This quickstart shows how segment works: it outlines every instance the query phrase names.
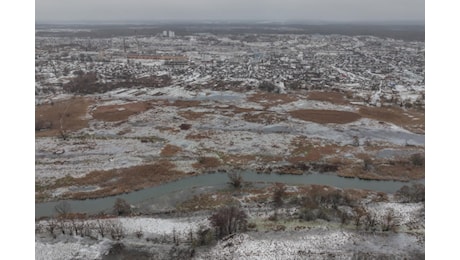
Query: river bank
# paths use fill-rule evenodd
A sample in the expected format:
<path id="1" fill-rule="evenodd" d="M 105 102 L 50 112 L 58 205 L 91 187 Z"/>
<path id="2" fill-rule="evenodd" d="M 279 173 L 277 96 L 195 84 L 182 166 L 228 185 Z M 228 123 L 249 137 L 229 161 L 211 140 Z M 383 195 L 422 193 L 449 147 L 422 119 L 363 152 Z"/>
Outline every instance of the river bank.
<path id="1" fill-rule="evenodd" d="M 112 256 L 124 256 L 139 259 L 150 259 L 155 256 L 164 259 L 225 259 L 229 257 L 257 259 L 294 258 L 327 259 L 333 257 L 340 259 L 349 259 L 355 257 L 373 258 L 378 257 L 416 259 L 424 255 L 424 202 L 402 202 L 399 196 L 386 193 L 353 189 L 338 189 L 330 186 L 314 185 L 293 186 L 288 184 L 282 197 L 283 205 L 274 207 L 273 196 L 275 185 L 263 188 L 244 188 L 240 190 L 211 191 L 193 196 L 178 204 L 177 210 L 171 214 L 120 217 L 104 215 L 70 219 L 53 218 L 36 222 L 36 259 L 108 259 Z M 200 233 L 212 227 L 209 218 L 217 208 L 229 205 L 238 205 L 248 216 L 248 230 L 221 240 L 211 239 L 204 244 L 200 244 Z M 122 236 L 113 238 L 113 232 L 107 232 L 105 237 L 100 236 L 100 226 L 117 227 Z M 305 203 L 304 198 L 323 198 L 318 206 Z M 376 222 L 368 227 L 365 215 L 360 216 L 362 210 Z M 304 210 L 323 212 L 312 218 Z M 74 225 L 82 228 L 81 234 L 70 231 Z M 349 214 L 345 221 L 341 220 L 339 212 Z M 391 228 L 387 230 L 388 218 L 390 213 L 392 218 Z M 50 225 L 55 225 L 54 236 L 50 232 Z M 356 218 L 362 219 L 362 225 L 356 225 Z"/>

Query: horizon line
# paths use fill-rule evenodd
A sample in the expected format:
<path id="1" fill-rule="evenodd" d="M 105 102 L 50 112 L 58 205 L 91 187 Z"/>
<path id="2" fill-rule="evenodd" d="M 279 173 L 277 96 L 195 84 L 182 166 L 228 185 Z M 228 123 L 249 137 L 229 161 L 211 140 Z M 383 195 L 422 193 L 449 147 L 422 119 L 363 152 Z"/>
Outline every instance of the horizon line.
<path id="1" fill-rule="evenodd" d="M 122 24 L 131 25 L 143 25 L 168 24 L 231 24 L 246 23 L 258 25 L 269 24 L 292 24 L 315 25 L 336 25 L 340 24 L 355 25 L 412 25 L 425 26 L 425 20 L 413 20 L 409 19 L 389 20 L 333 20 L 285 19 L 160 19 L 156 20 L 150 19 L 130 19 L 116 20 L 112 19 L 100 20 L 36 20 L 34 24 L 43 25 L 124 25 Z"/>

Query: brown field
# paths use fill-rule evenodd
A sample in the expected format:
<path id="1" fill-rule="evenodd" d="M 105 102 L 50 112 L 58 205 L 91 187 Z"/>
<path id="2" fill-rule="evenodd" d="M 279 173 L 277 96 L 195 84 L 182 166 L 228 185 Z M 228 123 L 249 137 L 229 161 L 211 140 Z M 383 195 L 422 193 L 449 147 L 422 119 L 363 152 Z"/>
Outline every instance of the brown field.
<path id="1" fill-rule="evenodd" d="M 306 110 L 301 110 L 289 111 L 290 115 L 294 117 L 305 121 L 309 121 L 322 124 L 330 123 L 343 124 L 349 123 L 357 120 L 361 118 L 359 114 L 352 112 L 345 111 L 327 110 L 318 110 L 304 109 Z"/>
<path id="2" fill-rule="evenodd" d="M 368 170 L 365 170 L 362 163 L 349 164 L 341 166 L 338 171 L 338 176 L 347 177 L 356 177 L 361 179 L 376 180 L 389 180 L 406 181 L 423 179 L 425 176 L 425 170 L 424 166 L 414 166 L 409 161 L 374 161 L 372 164 L 372 169 Z"/>
<path id="3" fill-rule="evenodd" d="M 400 126 L 416 133 L 424 134 L 425 124 L 425 117 L 424 113 L 416 110 L 405 110 L 401 108 L 397 107 L 360 107 L 359 112 L 361 116 L 376 120 L 391 123 Z"/>
<path id="4" fill-rule="evenodd" d="M 92 114 L 93 118 L 104 121 L 111 122 L 127 120 L 129 116 L 143 112 L 151 108 L 151 104 L 147 102 L 134 102 L 136 103 L 131 103 L 119 105 L 113 105 L 103 106 L 97 107 L 95 111 L 94 110 Z"/>
<path id="5" fill-rule="evenodd" d="M 35 113 L 36 137 L 56 136 L 61 134 L 61 121 L 62 123 L 62 130 L 67 133 L 70 132 L 85 128 L 88 126 L 88 119 L 85 119 L 89 106 L 94 102 L 92 99 L 79 97 L 69 99 L 50 104 L 38 105 L 35 109 Z"/>
<path id="6" fill-rule="evenodd" d="M 179 111 L 178 114 L 188 120 L 196 120 L 201 118 L 207 114 L 209 113 L 203 112 L 196 112 L 188 110 L 184 111 Z"/>
<path id="7" fill-rule="evenodd" d="M 222 165 L 222 163 L 218 158 L 212 157 L 200 157 L 196 163 L 192 164 L 192 166 L 196 169 L 204 169 L 215 168 Z"/>
<path id="8" fill-rule="evenodd" d="M 62 199 L 66 198 L 79 199 L 95 198 L 109 196 L 125 193 L 157 185 L 163 183 L 176 180 L 187 175 L 186 173 L 175 170 L 175 165 L 168 161 L 162 160 L 153 164 L 136 166 L 127 168 L 113 169 L 105 171 L 94 171 L 80 178 L 75 178 L 68 176 L 57 180 L 50 188 L 54 189 L 62 187 L 77 186 L 87 186 L 92 185 L 99 186 L 101 189 L 91 192 L 86 192 L 68 193 L 63 195 Z"/>
<path id="9" fill-rule="evenodd" d="M 349 147 L 345 147 L 336 145 L 330 145 L 320 146 L 318 145 L 304 146 L 301 145 L 294 148 L 293 152 L 291 157 L 287 158 L 287 161 L 293 164 L 301 162 L 311 162 L 320 161 L 324 159 L 329 156 L 343 153 L 349 149 Z"/>
<path id="10" fill-rule="evenodd" d="M 175 155 L 179 152 L 182 151 L 182 148 L 180 147 L 168 144 L 164 146 L 160 154 L 161 156 L 170 157 Z"/>
<path id="11" fill-rule="evenodd" d="M 244 167 L 246 166 L 251 162 L 256 160 L 256 156 L 251 154 L 245 155 L 240 155 L 226 154 L 222 156 L 222 160 L 223 160 L 225 164 L 233 166 L 239 166 Z"/>
<path id="12" fill-rule="evenodd" d="M 337 92 L 327 91 L 323 92 L 319 91 L 313 91 L 308 93 L 307 99 L 312 100 L 328 102 L 339 105 L 345 105 L 349 104 L 349 102 L 346 98 L 344 94 Z"/>

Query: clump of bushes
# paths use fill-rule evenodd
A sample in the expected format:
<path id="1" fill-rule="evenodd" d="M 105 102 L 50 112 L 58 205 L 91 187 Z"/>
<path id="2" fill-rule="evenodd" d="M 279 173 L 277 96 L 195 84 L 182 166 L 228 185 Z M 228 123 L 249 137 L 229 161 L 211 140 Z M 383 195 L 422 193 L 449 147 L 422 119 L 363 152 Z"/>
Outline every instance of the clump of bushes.
<path id="1" fill-rule="evenodd" d="M 417 183 L 413 183 L 415 184 L 409 185 L 411 186 L 405 185 L 396 192 L 395 195 L 398 200 L 405 203 L 411 203 L 424 202 L 425 200 L 425 187 L 423 184 Z"/>
<path id="2" fill-rule="evenodd" d="M 241 174 L 240 173 L 230 172 L 232 173 L 228 173 L 227 175 L 229 179 L 229 184 L 235 188 L 241 188 L 243 183 L 243 178 Z"/>
<path id="3" fill-rule="evenodd" d="M 425 161 L 424 155 L 423 157 L 422 154 L 418 153 L 411 155 L 410 158 L 411 163 L 415 166 L 423 166 Z"/>
<path id="4" fill-rule="evenodd" d="M 114 214 L 119 216 L 130 215 L 132 212 L 130 204 L 127 203 L 124 199 L 118 198 L 117 198 L 114 204 L 113 208 Z"/>
<path id="5" fill-rule="evenodd" d="M 248 216 L 243 210 L 236 206 L 226 206 L 228 207 L 223 207 L 217 210 L 209 219 L 212 225 L 215 229 L 216 237 L 220 239 L 228 235 L 233 234 L 244 231 L 246 231 L 247 227 L 247 222 Z"/>

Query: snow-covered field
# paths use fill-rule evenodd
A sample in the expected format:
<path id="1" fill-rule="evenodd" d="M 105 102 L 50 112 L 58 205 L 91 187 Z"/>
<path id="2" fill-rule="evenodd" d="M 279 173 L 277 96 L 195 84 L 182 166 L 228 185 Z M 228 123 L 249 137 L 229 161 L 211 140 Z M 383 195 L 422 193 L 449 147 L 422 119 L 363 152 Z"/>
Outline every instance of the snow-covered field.
<path id="1" fill-rule="evenodd" d="M 424 252 L 424 244 L 418 244 L 416 237 L 408 234 L 372 235 L 362 235 L 353 231 L 331 230 L 317 228 L 312 230 L 293 232 L 287 232 L 256 234 L 251 233 L 247 234 L 239 234 L 227 240 L 220 242 L 208 252 L 198 253 L 195 259 L 252 259 L 256 260 L 275 259 L 355 259 L 359 253 L 365 252 L 370 260 L 381 254 L 392 259 L 412 259 L 414 252 L 420 253 Z"/>
<path id="2" fill-rule="evenodd" d="M 420 211 L 424 209 L 424 203 L 399 203 L 391 202 L 374 202 L 363 204 L 367 211 L 376 217 L 378 226 L 390 209 L 394 214 L 395 219 L 398 224 L 398 232 L 372 232 L 358 231 L 350 226 L 344 227 L 326 222 L 318 222 L 314 225 L 310 224 L 301 229 L 289 229 L 285 231 L 275 231 L 271 230 L 242 233 L 220 240 L 215 245 L 197 248 L 193 259 L 344 259 L 387 257 L 394 259 L 416 259 L 424 254 L 424 219 Z M 125 247 L 147 252 L 153 245 L 158 243 L 173 246 L 174 239 L 184 246 L 189 246 L 188 241 L 192 232 L 197 239 L 197 231 L 202 227 L 210 227 L 207 213 L 202 212 L 189 217 L 159 218 L 144 216 L 84 220 L 89 225 L 97 229 L 97 225 L 101 223 L 121 225 L 125 235 L 120 241 L 112 240 L 108 234 L 104 239 L 94 229 L 92 233 L 92 238 L 69 235 L 62 235 L 58 229 L 56 238 L 52 238 L 46 229 L 48 222 L 43 220 L 36 223 L 42 227 L 40 232 L 36 233 L 35 250 L 36 259 L 102 259 L 116 243 L 123 243 Z M 414 225 L 418 227 L 416 232 L 408 232 Z M 261 208 L 245 209 L 254 212 Z M 261 218 L 267 218 L 271 214 L 266 214 Z"/>

